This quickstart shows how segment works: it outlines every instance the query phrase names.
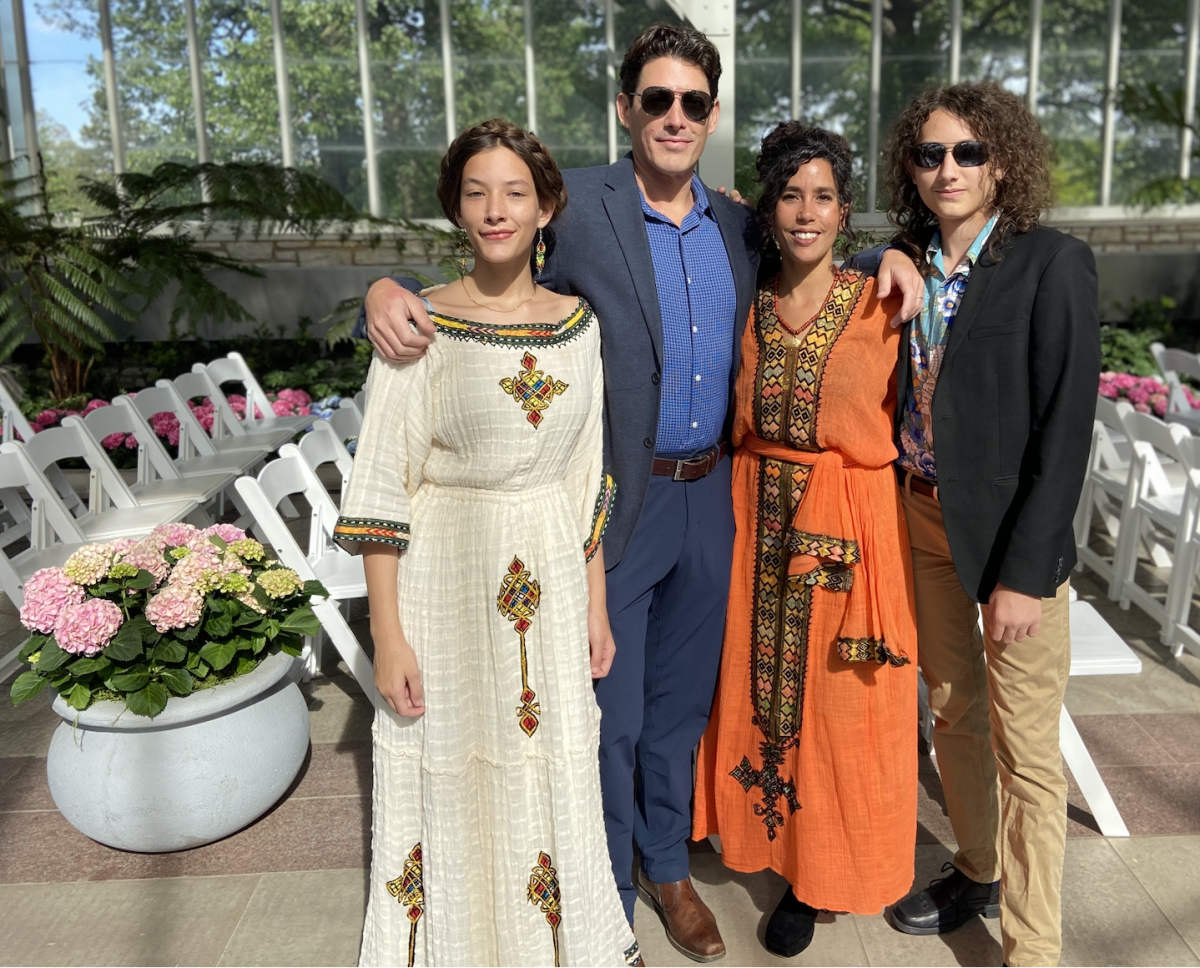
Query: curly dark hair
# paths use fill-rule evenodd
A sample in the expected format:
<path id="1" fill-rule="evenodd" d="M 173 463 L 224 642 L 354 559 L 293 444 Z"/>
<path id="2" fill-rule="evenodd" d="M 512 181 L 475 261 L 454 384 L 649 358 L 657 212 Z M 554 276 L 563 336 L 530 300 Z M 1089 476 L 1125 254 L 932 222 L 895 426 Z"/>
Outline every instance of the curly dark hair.
<path id="1" fill-rule="evenodd" d="M 993 82 L 960 84 L 928 90 L 912 100 L 891 129 L 886 156 L 885 188 L 891 199 L 888 211 L 889 220 L 900 230 L 896 243 L 922 267 L 924 263 L 924 252 L 939 222 L 922 200 L 909 172 L 911 148 L 919 142 L 921 129 L 933 112 L 940 108 L 964 122 L 988 148 L 990 165 L 1004 174 L 997 180 L 993 203 L 1000 216 L 988 249 L 995 258 L 998 245 L 1011 233 L 1025 233 L 1038 225 L 1042 212 L 1051 206 L 1053 198 L 1049 165 L 1049 147 L 1035 116 L 1030 113 L 1023 99 Z"/>
<path id="2" fill-rule="evenodd" d="M 761 193 L 756 206 L 758 227 L 763 242 L 760 279 L 769 279 L 781 270 L 781 256 L 777 245 L 772 245 L 774 216 L 779 200 L 792 176 L 804 165 L 819 159 L 826 160 L 832 169 L 840 207 L 847 211 L 842 230 L 849 242 L 855 239 L 848 212 L 853 200 L 852 152 L 848 141 L 842 136 L 830 131 L 792 120 L 779 123 L 763 140 L 756 164 Z"/>
<path id="3" fill-rule="evenodd" d="M 625 53 L 619 74 L 622 92 L 628 95 L 636 93 L 643 68 L 651 61 L 663 57 L 674 58 L 694 65 L 704 73 L 708 83 L 710 96 L 715 99 L 718 95 L 718 84 L 722 71 L 719 54 L 714 44 L 701 32 L 690 26 L 658 23 L 646 28 L 633 42 Z"/>
<path id="4" fill-rule="evenodd" d="M 508 148 L 524 161 L 530 169 L 539 205 L 553 203 L 552 221 L 565 209 L 568 197 L 561 173 L 546 147 L 535 135 L 506 120 L 495 118 L 466 129 L 452 142 L 441 162 L 436 191 L 437 197 L 447 219 L 456 224 L 461 211 L 459 206 L 464 168 L 469 159 L 481 152 L 498 147 Z"/>

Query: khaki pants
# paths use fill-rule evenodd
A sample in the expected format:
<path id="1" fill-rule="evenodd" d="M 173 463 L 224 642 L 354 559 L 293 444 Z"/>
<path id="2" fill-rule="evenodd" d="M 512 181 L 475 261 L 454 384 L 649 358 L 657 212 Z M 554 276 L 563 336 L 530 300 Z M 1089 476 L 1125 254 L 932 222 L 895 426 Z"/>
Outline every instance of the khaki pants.
<path id="1" fill-rule="evenodd" d="M 938 501 L 905 491 L 902 495 L 912 547 L 920 663 L 935 720 L 934 744 L 950 819 L 959 848 L 953 865 L 978 883 L 999 880 L 1004 962 L 1017 966 L 1056 965 L 1061 951 L 1061 882 L 1064 863 L 1067 789 L 1059 744 L 1059 715 L 1070 667 L 1069 582 L 1060 585 L 1055 598 L 1044 600 L 1039 635 L 1007 646 L 979 633 L 977 604 L 965 593 L 954 569 Z"/>

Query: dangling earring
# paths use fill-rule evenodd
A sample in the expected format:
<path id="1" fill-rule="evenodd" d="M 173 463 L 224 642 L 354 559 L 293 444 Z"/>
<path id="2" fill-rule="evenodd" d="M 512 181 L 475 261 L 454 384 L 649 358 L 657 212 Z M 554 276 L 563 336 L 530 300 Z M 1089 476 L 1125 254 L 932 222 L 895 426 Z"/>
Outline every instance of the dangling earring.
<path id="1" fill-rule="evenodd" d="M 535 263 L 537 274 L 540 278 L 545 262 L 546 247 L 543 240 L 543 233 L 541 228 L 538 229 L 538 239 L 535 250 Z"/>
<path id="2" fill-rule="evenodd" d="M 459 235 L 458 243 L 458 247 L 460 274 L 464 277 L 467 273 L 467 253 L 468 249 L 467 242 L 467 237 L 465 232 Z"/>

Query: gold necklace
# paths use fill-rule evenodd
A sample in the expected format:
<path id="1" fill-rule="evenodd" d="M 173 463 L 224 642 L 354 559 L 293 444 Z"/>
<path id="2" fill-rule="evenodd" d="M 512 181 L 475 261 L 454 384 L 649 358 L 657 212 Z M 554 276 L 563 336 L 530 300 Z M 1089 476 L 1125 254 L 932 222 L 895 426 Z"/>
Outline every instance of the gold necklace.
<path id="1" fill-rule="evenodd" d="M 535 283 L 534 292 L 520 303 L 510 309 L 500 309 L 483 304 L 474 298 L 470 293 L 465 281 L 466 277 L 464 276 L 460 278 L 464 292 L 472 303 L 479 307 L 492 312 L 503 313 L 511 313 L 516 311 L 536 297 L 537 287 Z"/>

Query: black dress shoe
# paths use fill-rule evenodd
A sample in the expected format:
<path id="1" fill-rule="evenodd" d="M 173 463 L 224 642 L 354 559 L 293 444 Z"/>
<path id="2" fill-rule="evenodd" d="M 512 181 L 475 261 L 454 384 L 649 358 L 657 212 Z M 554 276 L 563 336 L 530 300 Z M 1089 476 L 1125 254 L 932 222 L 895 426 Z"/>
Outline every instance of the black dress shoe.
<path id="1" fill-rule="evenodd" d="M 908 896 L 889 910 L 891 923 L 899 931 L 913 935 L 943 934 L 953 931 L 977 915 L 992 918 L 999 917 L 999 881 L 988 884 L 973 881 L 948 862 L 942 868 L 942 872 L 951 871 L 948 876 L 933 880 L 927 889 Z"/>
<path id="2" fill-rule="evenodd" d="M 764 944 L 769 952 L 781 958 L 792 958 L 806 949 L 812 941 L 817 913 L 816 909 L 797 899 L 789 887 L 770 918 L 765 931 Z"/>

